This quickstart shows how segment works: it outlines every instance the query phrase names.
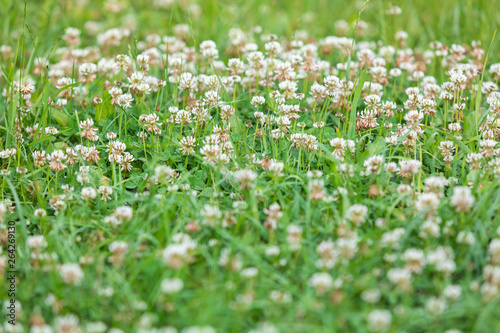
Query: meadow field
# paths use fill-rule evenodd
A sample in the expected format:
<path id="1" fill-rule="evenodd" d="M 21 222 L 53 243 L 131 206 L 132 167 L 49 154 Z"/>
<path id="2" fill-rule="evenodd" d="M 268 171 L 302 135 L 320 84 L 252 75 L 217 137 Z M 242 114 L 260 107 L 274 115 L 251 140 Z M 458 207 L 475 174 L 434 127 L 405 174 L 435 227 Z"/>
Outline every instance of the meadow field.
<path id="1" fill-rule="evenodd" d="M 259 0 L 0 0 L 0 274 L 0 332 L 57 333 L 274 333 L 331 332 L 432 333 L 500 332 L 500 35 L 500 0 L 445 0 L 439 1 Z"/>

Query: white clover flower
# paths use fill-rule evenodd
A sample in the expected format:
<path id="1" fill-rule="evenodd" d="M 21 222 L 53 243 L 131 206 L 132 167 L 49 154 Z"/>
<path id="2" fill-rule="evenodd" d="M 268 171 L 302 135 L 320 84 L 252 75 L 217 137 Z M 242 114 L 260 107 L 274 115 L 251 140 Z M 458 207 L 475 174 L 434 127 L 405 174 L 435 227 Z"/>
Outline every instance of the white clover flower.
<path id="1" fill-rule="evenodd" d="M 71 284 L 76 286 L 80 285 L 81 281 L 82 280 L 84 276 L 84 272 L 83 271 L 78 264 L 71 263 L 68 263 L 61 265 L 59 272 L 61 276 L 63 281 L 68 284 Z"/>
<path id="2" fill-rule="evenodd" d="M 463 186 L 459 187 L 455 187 L 453 191 L 453 195 L 451 198 L 450 202 L 453 207 L 459 212 L 467 212 L 470 208 L 474 202 L 475 200 L 471 193 L 470 188 Z"/>
<path id="3" fill-rule="evenodd" d="M 364 205 L 359 204 L 355 204 L 350 207 L 349 208 L 346 213 L 346 218 L 351 221 L 356 225 L 358 225 L 364 222 L 365 222 L 366 216 L 368 212 L 368 208 Z"/>
<path id="4" fill-rule="evenodd" d="M 374 332 L 383 332 L 387 331 L 390 327 L 392 322 L 392 316 L 389 310 L 372 310 L 368 315 L 367 319 L 370 330 Z"/>
<path id="5" fill-rule="evenodd" d="M 333 285 L 333 278 L 327 273 L 315 273 L 309 280 L 309 285 L 315 289 L 317 295 L 322 295 L 326 293 Z"/>
<path id="6" fill-rule="evenodd" d="M 182 280 L 178 278 L 174 278 L 172 279 L 164 279 L 161 284 L 161 291 L 166 294 L 172 294 L 180 292 L 183 288 L 184 284 Z"/>

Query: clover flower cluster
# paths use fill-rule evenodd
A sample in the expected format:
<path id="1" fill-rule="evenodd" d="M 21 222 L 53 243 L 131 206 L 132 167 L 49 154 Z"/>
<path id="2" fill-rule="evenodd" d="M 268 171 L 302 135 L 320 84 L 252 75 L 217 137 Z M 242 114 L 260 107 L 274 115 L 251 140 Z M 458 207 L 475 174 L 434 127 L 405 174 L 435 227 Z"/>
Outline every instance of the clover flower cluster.
<path id="1" fill-rule="evenodd" d="M 0 220 L 3 240 L 6 220 L 18 218 L 25 223 L 29 270 L 59 288 L 97 295 L 110 307 L 116 307 L 118 318 L 133 318 L 143 332 L 151 332 L 158 321 L 146 310 L 178 314 L 183 302 L 202 297 L 200 290 L 222 293 L 230 311 L 252 314 L 264 305 L 297 304 L 297 320 L 314 320 L 309 311 L 321 311 L 357 300 L 365 303 L 363 322 L 375 333 L 403 327 L 413 307 L 431 316 L 455 310 L 466 295 L 480 304 L 498 299 L 500 284 L 500 226 L 498 216 L 500 169 L 500 63 L 488 64 L 483 74 L 486 52 L 479 43 L 445 45 L 437 41 L 420 51 L 406 47 L 404 30 L 396 34 L 397 45 L 358 41 L 340 35 L 313 39 L 299 31 L 291 39 L 231 29 L 226 50 L 209 39 L 192 45 L 188 25 L 175 25 L 172 35 L 151 34 L 137 42 L 137 53 L 127 53 L 132 31 L 119 27 L 96 33 L 91 21 L 84 31 L 67 27 L 62 39 L 66 44 L 47 59 L 39 58 L 4 85 L 2 104 L 17 111 L 0 153 L 1 173 L 3 180 Z M 85 323 L 75 314 L 80 308 L 69 296 L 37 290 L 38 302 L 29 317 L 20 314 L 31 332 L 123 332 L 113 320 Z M 279 332 L 274 323 L 262 322 L 249 332 Z M 212 326 L 184 326 L 181 332 L 217 332 Z M 0 46 L 3 61 L 13 62 L 13 47 Z M 130 281 L 140 281 L 156 292 L 131 289 Z M 8 272 L 8 257 L 0 251 L 0 274 Z M 120 12 L 120 1 L 105 2 L 110 11 Z M 41 116 L 39 98 L 45 94 L 47 114 Z M 216 279 L 212 286 L 190 274 Z M 155 0 L 155 6 L 168 8 L 170 1 Z M 401 10 L 393 5 L 387 15 L 398 15 Z M 164 332 L 178 332 L 170 325 L 162 328 Z M 442 76 L 430 69 L 439 65 Z M 394 299 L 406 300 L 394 307 Z M 53 237 L 61 232 L 64 242 Z"/>

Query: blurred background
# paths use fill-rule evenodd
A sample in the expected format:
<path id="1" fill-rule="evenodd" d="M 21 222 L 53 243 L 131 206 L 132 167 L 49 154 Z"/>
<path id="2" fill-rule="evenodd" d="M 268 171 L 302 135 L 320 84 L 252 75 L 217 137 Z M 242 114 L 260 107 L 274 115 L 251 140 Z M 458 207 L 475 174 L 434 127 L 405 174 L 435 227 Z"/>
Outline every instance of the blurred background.
<path id="1" fill-rule="evenodd" d="M 245 31 L 262 29 L 262 33 L 290 37 L 298 30 L 305 30 L 311 38 L 322 38 L 328 35 L 345 35 L 352 38 L 354 24 L 364 3 L 365 8 L 361 15 L 357 40 L 378 40 L 394 44 L 396 31 L 403 30 L 408 34 L 407 46 L 412 47 L 427 47 L 429 42 L 436 40 L 446 43 L 468 43 L 479 39 L 487 49 L 496 28 L 500 27 L 500 0 L 444 0 L 438 1 L 410 0 L 401 1 L 373 0 L 369 2 L 346 0 L 122 0 L 31 0 L 27 2 L 26 21 L 35 40 L 41 38 L 55 42 L 60 38 L 65 28 L 70 26 L 82 30 L 82 40 L 92 43 L 98 33 L 111 28 L 128 28 L 137 39 L 153 33 L 163 36 L 173 34 L 171 28 L 180 23 L 188 24 L 197 40 L 186 41 L 191 45 L 198 45 L 202 40 L 209 39 L 216 41 L 218 45 L 224 47 L 227 42 L 229 29 L 237 27 Z M 4 44 L 14 45 L 20 35 L 24 14 L 24 0 L 1 0 L 1 36 Z M 495 42 L 491 56 L 498 59 L 499 46 Z M 389 11 L 397 5 L 402 11 L 398 16 Z M 48 44 L 42 43 L 42 49 L 52 47 Z"/>

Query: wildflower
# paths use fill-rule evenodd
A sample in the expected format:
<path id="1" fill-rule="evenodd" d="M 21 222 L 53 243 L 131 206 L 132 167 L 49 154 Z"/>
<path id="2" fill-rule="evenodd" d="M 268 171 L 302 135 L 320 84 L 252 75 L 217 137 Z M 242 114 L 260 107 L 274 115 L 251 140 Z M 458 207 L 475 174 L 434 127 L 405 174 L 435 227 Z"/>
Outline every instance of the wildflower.
<path id="1" fill-rule="evenodd" d="M 62 265 L 61 266 L 59 272 L 64 282 L 68 284 L 71 284 L 76 286 L 80 285 L 82 278 L 83 280 L 84 274 L 82 270 L 78 264 L 71 263 L 67 263 Z"/>
<path id="2" fill-rule="evenodd" d="M 453 154 L 454 148 L 455 150 L 454 143 L 451 141 L 441 141 L 438 148 L 441 150 L 441 154 L 444 158 L 445 163 L 450 164 L 453 159 Z"/>
<path id="3" fill-rule="evenodd" d="M 261 96 L 254 96 L 251 101 L 251 104 L 255 106 L 262 106 L 265 102 L 265 98 Z"/>
<path id="4" fill-rule="evenodd" d="M 377 289 L 369 289 L 371 290 L 366 290 L 362 292 L 361 297 L 363 300 L 364 301 L 368 303 L 376 303 L 380 300 L 381 296 L 381 294 L 379 290 Z"/>
<path id="5" fill-rule="evenodd" d="M 425 256 L 423 252 L 423 251 L 416 249 L 411 248 L 409 249 L 408 249 L 404 252 L 403 257 L 405 261 L 405 268 L 414 273 L 421 273 L 425 264 Z"/>
<path id="6" fill-rule="evenodd" d="M 272 230 L 276 229 L 277 223 L 281 218 L 284 215 L 282 214 L 280 205 L 278 203 L 274 203 L 269 206 L 269 208 L 264 208 L 264 212 L 267 216 L 268 215 L 264 224 L 267 229 Z"/>
<path id="7" fill-rule="evenodd" d="M 106 201 L 110 199 L 112 198 L 110 197 L 113 192 L 113 190 L 111 186 L 106 186 L 104 185 L 99 187 L 97 192 L 101 195 L 101 200 Z"/>
<path id="8" fill-rule="evenodd" d="M 456 265 L 453 259 L 453 252 L 452 248 L 440 246 L 435 250 L 428 252 L 427 255 L 426 260 L 429 265 L 433 265 L 437 271 L 442 272 L 446 275 L 450 275 L 456 269 Z"/>
<path id="9" fill-rule="evenodd" d="M 281 82 L 280 81 L 279 88 L 283 91 L 283 95 L 282 96 L 286 99 L 290 99 L 294 97 L 295 92 L 298 88 L 296 81 L 286 80 Z"/>
<path id="10" fill-rule="evenodd" d="M 17 150 L 14 148 L 10 148 L 12 149 L 8 149 L 0 151 L 0 158 L 5 159 L 9 158 L 13 156 L 17 153 Z"/>
<path id="11" fill-rule="evenodd" d="M 476 170 L 481 168 L 481 162 L 484 157 L 481 153 L 470 153 L 472 154 L 468 154 L 465 161 L 471 165 L 469 166 L 470 170 Z"/>
<path id="12" fill-rule="evenodd" d="M 35 210 L 33 214 L 35 217 L 40 218 L 44 217 L 48 214 L 47 213 L 44 209 L 40 208 L 39 208 L 35 209 Z"/>
<path id="13" fill-rule="evenodd" d="M 462 288 L 458 285 L 449 285 L 444 289 L 443 294 L 446 299 L 447 300 L 452 301 L 456 301 L 460 299 L 462 294 Z"/>
<path id="14" fill-rule="evenodd" d="M 128 55 L 120 54 L 115 57 L 115 59 L 116 67 L 120 70 L 125 71 L 130 67 L 131 63 L 131 59 Z"/>
<path id="15" fill-rule="evenodd" d="M 93 128 L 94 122 L 92 119 L 88 119 L 84 121 L 81 121 L 79 125 L 79 126 L 82 130 L 80 134 L 83 138 L 92 139 L 96 134 L 97 129 L 94 126 Z"/>
<path id="16" fill-rule="evenodd" d="M 309 181 L 308 188 L 310 192 L 310 193 L 309 197 L 313 200 L 319 200 L 323 199 L 326 194 L 324 190 L 324 181 L 320 179 L 312 179 Z"/>
<path id="17" fill-rule="evenodd" d="M 432 176 L 427 178 L 424 182 L 425 186 L 425 191 L 435 193 L 438 197 L 442 196 L 442 191 L 444 187 L 446 184 L 446 178 L 437 176 Z"/>
<path id="18" fill-rule="evenodd" d="M 109 250 L 112 254 L 112 255 L 109 259 L 108 257 L 109 262 L 110 262 L 115 265 L 121 265 L 123 261 L 128 250 L 128 245 L 126 242 L 122 241 L 113 241 L 109 246 Z"/>
<path id="19" fill-rule="evenodd" d="M 356 225 L 358 225 L 364 222 L 366 218 L 367 212 L 368 214 L 368 209 L 366 206 L 359 204 L 355 204 L 350 207 L 349 208 L 346 213 L 346 218 L 351 221 Z"/>
<path id="20" fill-rule="evenodd" d="M 389 280 L 390 281 L 394 284 L 398 286 L 401 290 L 405 291 L 409 291 L 411 288 L 411 272 L 407 269 L 393 268 L 388 271 L 387 276 Z"/>
<path id="21" fill-rule="evenodd" d="M 413 174 L 416 174 L 420 172 L 421 162 L 417 160 L 402 160 L 400 163 L 400 168 L 399 175 L 406 178 L 411 178 Z"/>
<path id="22" fill-rule="evenodd" d="M 471 232 L 465 231 L 463 230 L 458 233 L 456 240 L 458 244 L 462 244 L 473 245 L 476 241 L 473 233 Z"/>
<path id="23" fill-rule="evenodd" d="M 301 249 L 302 232 L 302 228 L 298 226 L 294 225 L 289 225 L 287 229 L 288 236 L 287 237 L 287 241 L 291 250 L 293 251 L 297 251 Z"/>
<path id="24" fill-rule="evenodd" d="M 241 189 L 244 190 L 252 188 L 253 184 L 251 183 L 257 178 L 257 174 L 254 171 L 250 170 L 239 170 L 233 173 L 233 174 L 236 180 L 239 184 Z"/>
<path id="25" fill-rule="evenodd" d="M 45 133 L 50 135 L 54 135 L 58 134 L 59 131 L 54 127 L 53 127 L 49 126 L 51 127 L 46 127 L 45 129 Z"/>
<path id="26" fill-rule="evenodd" d="M 133 215 L 133 211 L 131 207 L 127 206 L 119 206 L 121 207 L 117 207 L 114 212 L 113 215 L 122 222 L 127 221 L 131 219 Z"/>
<path id="27" fill-rule="evenodd" d="M 29 236 L 27 240 L 27 245 L 32 249 L 36 251 L 36 250 L 40 250 L 48 246 L 44 236 L 42 235 L 36 235 L 34 236 Z"/>
<path id="28" fill-rule="evenodd" d="M 368 320 L 368 325 L 371 331 L 376 332 L 383 332 L 387 331 L 390 327 L 392 322 L 392 317 L 391 313 L 387 310 L 372 310 L 368 315 L 367 322 Z"/>
<path id="29" fill-rule="evenodd" d="M 82 187 L 81 195 L 83 200 L 88 200 L 95 199 L 95 198 L 97 195 L 97 193 L 95 189 L 91 187 L 84 187 L 83 189 Z"/>
<path id="30" fill-rule="evenodd" d="M 326 293 L 333 285 L 333 278 L 327 273 L 315 273 L 309 280 L 309 285 L 314 288 L 317 295 L 320 296 Z"/>
<path id="31" fill-rule="evenodd" d="M 439 314 L 443 312 L 446 308 L 446 303 L 445 301 L 441 299 L 436 297 L 431 297 L 433 298 L 429 298 L 425 305 L 426 309 L 431 313 L 435 314 Z"/>
<path id="32" fill-rule="evenodd" d="M 163 258 L 166 264 L 170 267 L 174 269 L 179 269 L 186 264 L 191 262 L 192 258 L 192 254 L 196 247 L 196 243 L 187 235 L 183 234 L 176 234 L 173 238 L 173 243 L 167 246 L 163 252 Z"/>
<path id="33" fill-rule="evenodd" d="M 76 315 L 72 314 L 68 314 L 64 316 L 59 316 L 55 318 L 54 322 L 57 329 L 57 332 L 74 332 L 78 333 L 81 332 L 79 325 L 79 319 Z"/>
<path id="34" fill-rule="evenodd" d="M 218 207 L 214 206 L 209 206 L 211 205 L 206 204 L 201 211 L 200 214 L 203 218 L 203 224 L 207 225 L 208 226 L 215 226 L 215 225 L 220 217 L 221 217 L 221 213 Z"/>
<path id="35" fill-rule="evenodd" d="M 415 206 L 418 211 L 426 212 L 426 214 L 432 214 L 437 208 L 439 204 L 439 200 L 438 196 L 434 193 L 423 193 L 418 196 Z"/>
<path id="36" fill-rule="evenodd" d="M 355 146 L 355 145 L 354 141 L 350 140 L 346 140 L 342 138 L 334 138 L 329 141 L 329 143 L 333 148 L 334 146 L 334 152 L 333 150 L 332 155 L 338 159 L 340 161 L 344 161 L 344 157 L 347 149 L 351 152 L 354 152 Z"/>
<path id="37" fill-rule="evenodd" d="M 80 40 L 81 31 L 79 29 L 71 27 L 68 27 L 65 31 L 63 38 L 68 44 L 73 46 L 79 44 Z"/>
<path id="38" fill-rule="evenodd" d="M 190 155 L 194 154 L 195 150 L 194 149 L 196 141 L 196 139 L 192 136 L 186 136 L 188 137 L 183 137 L 179 144 L 180 144 L 181 148 L 181 153 L 185 155 Z"/>
<path id="39" fill-rule="evenodd" d="M 317 142 L 317 138 L 315 136 L 301 133 L 296 133 L 291 135 L 289 140 L 292 144 L 292 147 L 296 149 L 304 149 L 308 151 L 315 150 L 318 148 Z"/>
<path id="40" fill-rule="evenodd" d="M 258 269 L 254 267 L 250 267 L 243 269 L 240 273 L 242 277 L 249 278 L 254 278 L 258 273 Z"/>
<path id="41" fill-rule="evenodd" d="M 496 238 L 491 241 L 488 247 L 488 254 L 490 255 L 491 259 L 490 259 L 493 264 L 499 264 L 500 262 L 500 239 Z"/>
<path id="42" fill-rule="evenodd" d="M 188 111 L 184 110 L 179 110 L 176 115 L 176 123 L 181 124 L 189 124 L 192 122 L 191 115 Z"/>
<path id="43" fill-rule="evenodd" d="M 93 81 L 96 77 L 97 67 L 95 64 L 91 63 L 84 63 L 79 66 L 79 68 L 80 80 L 85 83 L 88 83 Z"/>
<path id="44" fill-rule="evenodd" d="M 35 163 L 35 166 L 41 167 L 45 165 L 46 154 L 45 151 L 39 151 L 35 150 L 32 154 L 34 165 Z"/>
<path id="45" fill-rule="evenodd" d="M 67 156 L 62 150 L 56 150 L 51 153 L 51 154 L 47 156 L 47 159 L 50 163 L 49 167 L 53 170 L 57 172 L 62 170 L 66 168 L 66 165 L 62 161 L 66 160 Z M 37 158 L 39 158 L 38 155 Z"/>
<path id="46" fill-rule="evenodd" d="M 381 155 L 377 155 L 370 157 L 366 160 L 365 159 L 364 165 L 366 169 L 366 175 L 374 174 L 378 174 L 383 164 L 383 156 Z"/>
<path id="47" fill-rule="evenodd" d="M 117 104 L 121 107 L 125 109 L 130 108 L 131 106 L 132 101 L 134 100 L 131 94 L 125 93 L 127 94 L 120 95 L 117 99 Z"/>
<path id="48" fill-rule="evenodd" d="M 184 284 L 182 280 L 178 278 L 175 278 L 171 279 L 164 279 L 161 284 L 161 289 L 163 293 L 168 294 L 172 294 L 177 293 L 183 289 Z"/>
<path id="49" fill-rule="evenodd" d="M 453 195 L 451 198 L 450 202 L 453 207 L 459 212 L 467 212 L 470 208 L 474 202 L 474 198 L 471 193 L 470 188 L 466 187 L 455 187 L 453 191 Z"/>

